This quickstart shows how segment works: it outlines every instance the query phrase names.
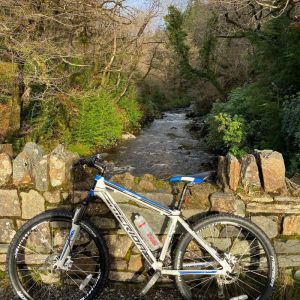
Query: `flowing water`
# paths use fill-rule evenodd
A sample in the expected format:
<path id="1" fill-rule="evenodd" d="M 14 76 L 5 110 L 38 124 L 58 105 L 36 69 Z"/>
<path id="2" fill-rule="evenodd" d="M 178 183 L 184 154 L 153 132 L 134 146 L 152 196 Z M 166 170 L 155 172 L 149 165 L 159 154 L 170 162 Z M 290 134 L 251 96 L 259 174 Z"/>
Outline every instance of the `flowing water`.
<path id="1" fill-rule="evenodd" d="M 193 174 L 208 170 L 213 159 L 212 155 L 205 151 L 205 146 L 203 141 L 192 135 L 188 129 L 188 125 L 190 124 L 190 120 L 186 118 L 186 111 L 174 111 L 165 113 L 163 119 L 157 119 L 148 127 L 142 130 L 136 139 L 128 141 L 118 147 L 105 158 L 113 163 L 113 169 L 112 174 L 121 173 L 127 171 L 132 173 L 133 175 L 138 176 L 148 173 L 152 174 L 160 178 L 164 178 L 176 174 Z"/>

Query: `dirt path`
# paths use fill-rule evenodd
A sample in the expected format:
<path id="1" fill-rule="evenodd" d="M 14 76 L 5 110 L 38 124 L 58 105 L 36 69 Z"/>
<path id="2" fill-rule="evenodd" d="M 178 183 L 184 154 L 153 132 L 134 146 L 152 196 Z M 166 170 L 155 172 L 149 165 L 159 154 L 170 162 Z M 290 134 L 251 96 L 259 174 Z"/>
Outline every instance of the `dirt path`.
<path id="1" fill-rule="evenodd" d="M 123 300 L 121 299 L 131 300 L 138 299 L 139 292 L 142 286 L 127 284 L 128 285 L 122 284 L 114 284 L 110 283 L 104 290 L 95 300 Z M 168 299 L 181 300 L 182 298 L 176 288 L 169 285 L 167 286 L 158 286 L 149 291 L 149 294 L 143 299 L 148 300 L 153 300 Z M 16 300 L 19 298 L 14 297 L 11 290 L 5 285 L 6 287 L 1 286 L 0 282 L 0 300 Z M 67 300 L 67 298 L 62 300 Z M 42 300 L 47 300 L 46 298 Z"/>

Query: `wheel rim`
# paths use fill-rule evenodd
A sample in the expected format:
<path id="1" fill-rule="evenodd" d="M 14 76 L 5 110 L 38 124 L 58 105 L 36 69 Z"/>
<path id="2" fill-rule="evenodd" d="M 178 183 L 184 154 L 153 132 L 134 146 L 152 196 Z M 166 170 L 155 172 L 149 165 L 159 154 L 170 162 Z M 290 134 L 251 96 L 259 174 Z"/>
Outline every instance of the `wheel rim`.
<path id="1" fill-rule="evenodd" d="M 193 275 L 181 276 L 180 280 L 188 292 L 190 298 L 197 299 L 215 299 L 252 300 L 261 299 L 270 283 L 272 263 L 262 240 L 252 230 L 245 226 L 231 221 L 215 221 L 197 230 L 197 234 L 200 236 L 216 250 L 222 258 L 226 258 L 227 262 L 232 266 L 233 272 L 226 275 Z M 185 250 L 182 252 L 180 269 L 211 270 L 222 270 L 221 266 L 211 256 L 206 250 L 193 239 L 186 241 Z"/>
<path id="2" fill-rule="evenodd" d="M 15 273 L 20 291 L 27 299 L 65 299 L 66 295 L 71 299 L 86 299 L 92 292 L 95 288 L 101 277 L 101 260 L 102 256 L 94 235 L 89 228 L 82 224 L 78 239 L 75 243 L 69 260 L 70 264 L 68 270 L 55 270 L 53 266 L 61 252 L 66 238 L 71 228 L 71 220 L 56 218 L 52 218 L 48 220 L 31 227 L 23 237 L 18 241 L 13 259 Z"/>

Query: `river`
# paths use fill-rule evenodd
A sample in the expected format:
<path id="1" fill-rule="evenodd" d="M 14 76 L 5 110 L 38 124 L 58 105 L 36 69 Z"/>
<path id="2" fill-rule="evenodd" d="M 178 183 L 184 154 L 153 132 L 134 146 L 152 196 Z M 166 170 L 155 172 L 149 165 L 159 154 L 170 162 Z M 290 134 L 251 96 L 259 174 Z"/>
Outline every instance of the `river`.
<path id="1" fill-rule="evenodd" d="M 160 178 L 164 178 L 176 174 L 193 174 L 209 170 L 214 157 L 206 151 L 204 142 L 191 134 L 188 128 L 191 121 L 186 118 L 186 110 L 179 110 L 165 113 L 163 118 L 154 120 L 149 127 L 143 129 L 137 137 L 138 138 L 125 142 L 107 155 L 106 160 L 113 162 L 112 174 L 121 173 L 128 171 L 134 175 L 139 176 L 148 173 L 152 174 Z"/>

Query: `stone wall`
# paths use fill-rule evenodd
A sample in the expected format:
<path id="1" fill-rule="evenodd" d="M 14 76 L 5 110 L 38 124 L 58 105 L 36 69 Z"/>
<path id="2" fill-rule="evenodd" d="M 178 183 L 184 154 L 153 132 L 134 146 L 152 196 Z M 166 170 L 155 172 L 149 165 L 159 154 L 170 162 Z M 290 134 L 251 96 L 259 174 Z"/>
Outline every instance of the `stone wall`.
<path id="1" fill-rule="evenodd" d="M 192 188 L 192 195 L 183 211 L 184 216 L 193 220 L 208 212 L 219 212 L 224 211 L 248 217 L 265 231 L 273 241 L 279 257 L 280 266 L 284 268 L 300 268 L 300 235 L 300 190 L 298 186 L 285 178 L 285 171 L 284 164 L 281 154 L 273 151 L 256 151 L 254 155 L 248 155 L 240 160 L 232 156 L 220 157 L 218 169 L 217 183 L 203 183 Z M 10 145 L 0 145 L 0 270 L 5 270 L 5 259 L 9 243 L 17 230 L 28 220 L 43 211 L 57 207 L 72 207 L 72 201 L 71 166 L 78 156 L 67 151 L 60 145 L 49 154 L 44 153 L 43 149 L 34 143 L 27 143 L 22 152 L 12 159 L 12 149 Z M 107 241 L 112 260 L 110 279 L 117 281 L 130 281 L 137 282 L 145 280 L 144 274 L 143 259 L 132 242 L 118 225 L 106 206 L 100 200 L 91 206 L 88 212 L 92 221 L 102 230 Z M 112 180 L 140 193 L 147 197 L 170 206 L 176 199 L 180 187 L 170 186 L 168 182 L 157 179 L 149 174 L 139 177 L 135 177 L 128 173 L 114 176 Z M 113 196 L 120 205 L 128 217 L 132 219 L 133 212 L 138 212 L 144 216 L 162 240 L 163 239 L 167 223 L 165 218 L 146 208 L 134 205 L 119 193 L 113 193 Z M 85 191 L 75 190 L 73 202 L 77 203 L 87 195 Z M 80 183 L 78 187 L 88 185 Z"/>
<path id="2" fill-rule="evenodd" d="M 300 186 L 285 177 L 285 166 L 282 154 L 275 151 L 267 150 L 260 151 L 255 149 L 254 154 L 249 154 L 239 159 L 231 155 L 224 156 L 219 157 L 219 161 L 217 173 L 217 182 L 222 192 L 217 192 L 210 195 L 211 211 L 222 212 L 228 212 L 249 218 L 260 227 L 263 229 L 270 239 L 272 239 L 277 253 L 280 267 L 285 268 L 293 268 L 300 269 Z"/>

